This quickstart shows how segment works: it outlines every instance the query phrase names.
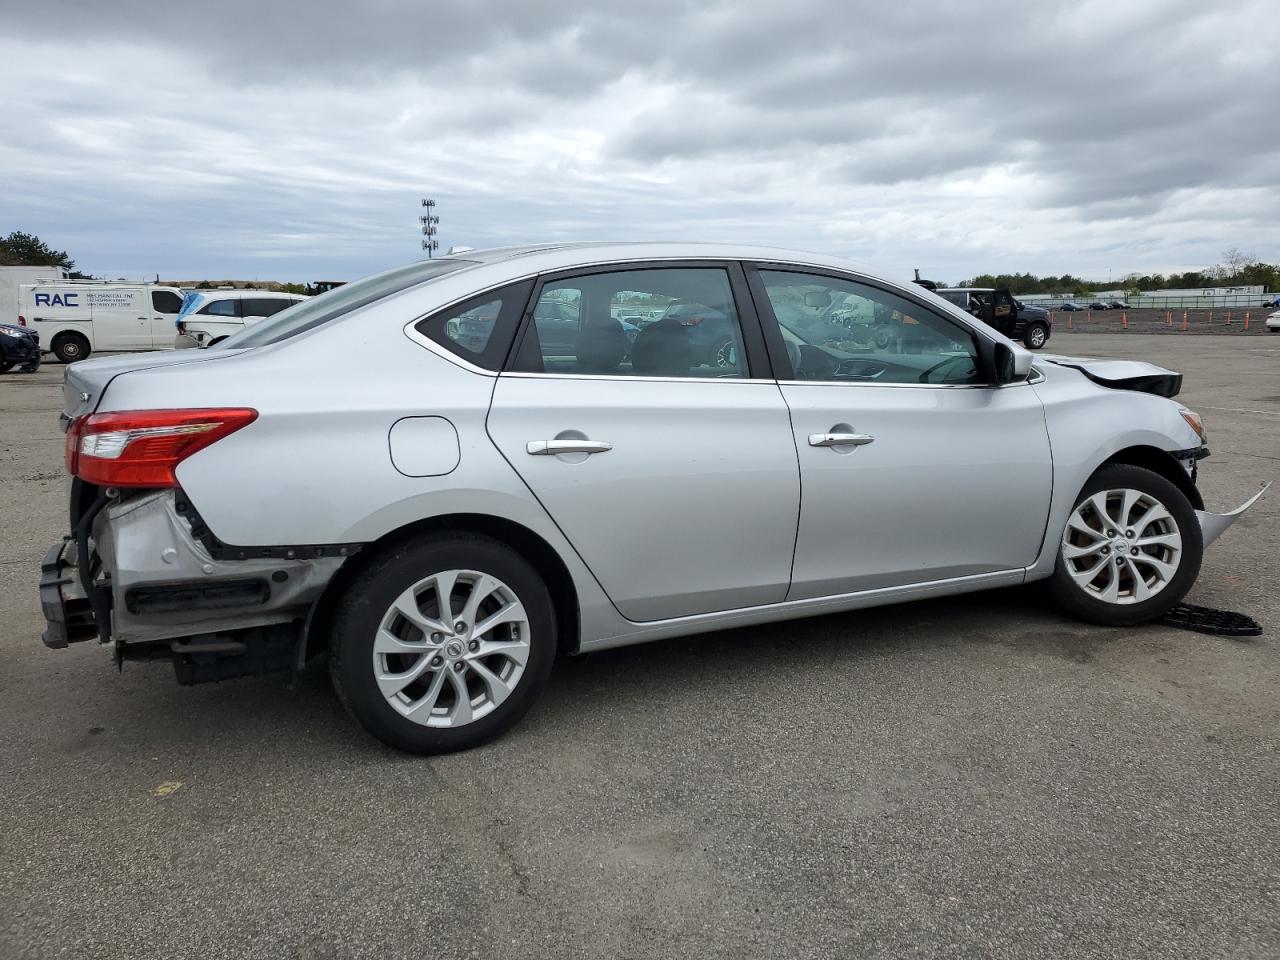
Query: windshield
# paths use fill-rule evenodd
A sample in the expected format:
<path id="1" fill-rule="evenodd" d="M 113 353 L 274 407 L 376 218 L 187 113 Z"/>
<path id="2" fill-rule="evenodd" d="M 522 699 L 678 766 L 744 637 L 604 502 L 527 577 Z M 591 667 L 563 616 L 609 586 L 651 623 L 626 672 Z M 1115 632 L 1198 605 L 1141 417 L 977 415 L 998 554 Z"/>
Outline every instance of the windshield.
<path id="1" fill-rule="evenodd" d="M 242 349 L 276 343 L 317 327 L 362 307 L 417 285 L 473 265 L 475 261 L 444 259 L 406 265 L 341 286 L 292 306 L 257 324 L 222 341 L 218 346 L 227 349 Z"/>

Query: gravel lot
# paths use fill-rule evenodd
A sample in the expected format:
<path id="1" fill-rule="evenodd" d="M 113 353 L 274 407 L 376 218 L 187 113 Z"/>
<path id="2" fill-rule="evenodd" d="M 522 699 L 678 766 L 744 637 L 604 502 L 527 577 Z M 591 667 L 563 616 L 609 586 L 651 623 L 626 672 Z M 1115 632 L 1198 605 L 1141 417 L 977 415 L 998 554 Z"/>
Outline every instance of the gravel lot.
<path id="1" fill-rule="evenodd" d="M 390 753 L 341 712 L 323 671 L 312 670 L 293 691 L 275 677 L 180 689 L 166 665 L 128 665 L 120 676 L 93 645 L 46 651 L 35 587 L 40 554 L 64 531 L 66 485 L 56 424 L 61 368 L 53 364 L 34 376 L 0 376 L 0 571 L 0 957 L 380 957 L 1258 957 L 1280 957 L 1280 589 L 1280 493 L 1265 499 L 1209 552 L 1193 600 L 1253 614 L 1266 634 L 1244 643 L 1153 626 L 1126 632 L 1066 621 L 1031 588 L 814 619 L 602 653 L 561 665 L 540 705 L 505 739 L 472 753 L 428 760 Z M 1206 417 L 1213 452 L 1200 481 L 1211 507 L 1232 508 L 1280 468 L 1280 338 L 1072 335 L 1049 349 L 1149 358 L 1186 373 L 1183 399 Z"/>

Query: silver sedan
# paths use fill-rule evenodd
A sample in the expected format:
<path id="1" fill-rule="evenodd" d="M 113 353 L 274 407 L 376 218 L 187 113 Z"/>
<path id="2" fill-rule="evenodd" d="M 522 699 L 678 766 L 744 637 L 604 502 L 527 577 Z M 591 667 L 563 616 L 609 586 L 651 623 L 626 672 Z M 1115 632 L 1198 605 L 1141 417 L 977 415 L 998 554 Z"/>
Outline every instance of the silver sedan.
<path id="1" fill-rule="evenodd" d="M 1206 514 L 1194 478 L 1207 449 L 1200 417 L 1175 402 L 1181 376 L 1147 364 L 1033 356 L 920 286 L 890 281 L 845 259 L 736 245 L 576 244 L 475 251 L 406 266 L 340 288 L 284 311 L 212 349 L 88 360 L 68 368 L 63 419 L 73 486 L 69 538 L 48 551 L 40 584 L 50 648 L 96 639 L 119 661 L 168 657 L 183 684 L 302 666 L 325 652 L 338 696 L 373 734 L 405 750 L 429 753 L 471 747 L 511 727 L 544 687 L 556 655 L 1046 579 L 1065 610 L 1102 624 L 1135 624 L 1163 615 L 1195 582 L 1203 548 L 1240 514 Z"/>

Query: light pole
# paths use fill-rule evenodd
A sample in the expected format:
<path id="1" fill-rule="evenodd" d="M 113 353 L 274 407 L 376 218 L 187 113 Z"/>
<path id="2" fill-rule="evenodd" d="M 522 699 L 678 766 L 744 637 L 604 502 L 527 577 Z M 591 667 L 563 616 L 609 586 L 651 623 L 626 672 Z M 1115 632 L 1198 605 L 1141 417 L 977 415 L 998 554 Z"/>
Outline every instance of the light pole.
<path id="1" fill-rule="evenodd" d="M 421 242 L 422 248 L 427 251 L 429 260 L 432 256 L 434 251 L 438 249 L 439 244 L 436 238 L 439 216 L 435 214 L 436 203 L 434 199 L 424 198 L 421 201 L 422 208 L 426 208 L 426 213 L 420 216 L 421 231 L 423 238 Z"/>

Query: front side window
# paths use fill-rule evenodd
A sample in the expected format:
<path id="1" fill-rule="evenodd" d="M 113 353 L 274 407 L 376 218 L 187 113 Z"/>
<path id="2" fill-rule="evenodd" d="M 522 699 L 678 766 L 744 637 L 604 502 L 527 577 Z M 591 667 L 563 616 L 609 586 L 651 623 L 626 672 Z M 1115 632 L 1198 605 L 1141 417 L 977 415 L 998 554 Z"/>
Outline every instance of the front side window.
<path id="1" fill-rule="evenodd" d="M 620 270 L 547 281 L 541 288 L 516 359 L 515 368 L 527 372 L 604 375 L 710 378 L 739 378 L 747 376 L 741 328 L 727 270 L 689 267 Z"/>
<path id="2" fill-rule="evenodd" d="M 178 314 L 182 309 L 184 302 L 184 298 L 175 292 L 166 290 L 158 290 L 151 293 L 153 308 L 155 312 L 165 314 Z"/>
<path id="3" fill-rule="evenodd" d="M 977 348 L 971 331 L 896 294 L 843 278 L 784 271 L 761 270 L 760 277 L 778 324 L 795 380 L 913 384 L 968 384 L 980 382 Z"/>

